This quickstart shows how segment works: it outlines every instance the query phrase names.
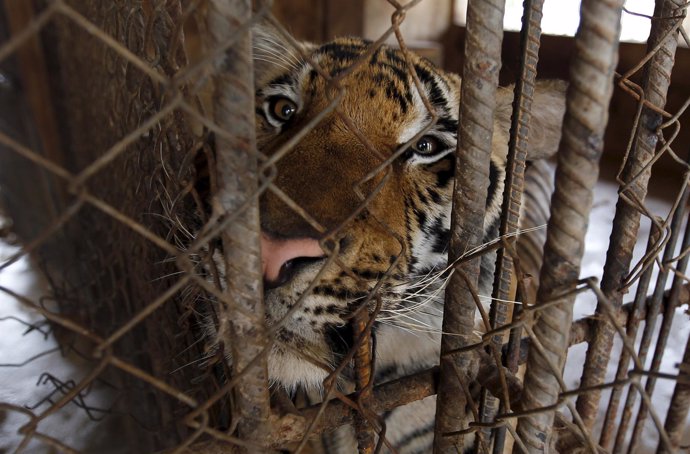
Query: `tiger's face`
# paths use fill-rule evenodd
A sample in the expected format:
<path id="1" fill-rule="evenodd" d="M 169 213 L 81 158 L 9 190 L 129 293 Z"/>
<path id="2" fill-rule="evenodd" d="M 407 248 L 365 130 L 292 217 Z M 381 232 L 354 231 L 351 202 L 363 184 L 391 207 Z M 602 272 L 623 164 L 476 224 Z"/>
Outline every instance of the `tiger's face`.
<path id="1" fill-rule="evenodd" d="M 279 326 L 268 364 L 271 379 L 290 388 L 297 385 L 319 386 L 353 344 L 349 321 L 354 310 L 366 303 L 370 311 L 381 308 L 374 330 L 378 370 L 414 363 L 426 368 L 437 361 L 442 311 L 443 270 L 446 266 L 459 111 L 460 77 L 442 71 L 425 59 L 382 45 L 357 66 L 352 65 L 369 50 L 371 43 L 355 38 L 340 38 L 320 46 L 303 43 L 301 51 L 321 69 L 321 73 L 284 39 L 262 28 L 255 33 L 257 147 L 273 165 L 273 184 L 260 198 L 265 301 L 268 327 Z M 512 90 L 501 90 L 494 133 L 485 232 L 498 222 L 507 148 Z M 534 102 L 544 101 L 549 107 L 536 116 L 532 143 L 536 157 L 556 150 L 563 108 L 562 88 L 547 84 L 539 87 Z M 322 74 L 340 79 L 336 88 Z M 410 72 L 414 71 L 420 83 L 419 91 Z"/>

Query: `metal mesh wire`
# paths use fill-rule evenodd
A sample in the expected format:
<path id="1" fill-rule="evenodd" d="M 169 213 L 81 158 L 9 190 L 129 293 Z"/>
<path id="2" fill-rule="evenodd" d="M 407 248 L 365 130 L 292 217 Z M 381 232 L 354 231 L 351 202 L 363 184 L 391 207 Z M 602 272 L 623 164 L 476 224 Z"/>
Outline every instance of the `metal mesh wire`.
<path id="1" fill-rule="evenodd" d="M 551 208 L 537 293 L 525 287 L 530 262 L 514 240 L 521 204 L 540 203 L 522 197 L 543 0 L 525 1 L 521 70 L 517 85 L 500 238 L 493 247 L 480 247 L 487 188 L 492 125 L 500 59 L 503 2 L 469 1 L 457 165 L 451 255 L 456 270 L 448 287 L 443 332 L 462 335 L 443 336 L 441 366 L 384 384 L 373 383 L 371 328 L 382 303 L 377 285 L 352 314 L 354 346 L 324 381 L 324 403 L 296 404 L 279 388 L 269 394 L 266 360 L 271 346 L 282 341 L 264 324 L 257 195 L 271 191 L 323 234 L 321 245 L 337 263 L 336 243 L 342 226 L 327 231 L 275 186 L 276 162 L 291 151 L 291 142 L 269 158 L 256 151 L 250 29 L 259 20 L 271 22 L 288 42 L 292 39 L 271 14 L 269 5 L 235 1 L 44 1 L 5 0 L 0 60 L 6 84 L 2 95 L 19 114 L 0 128 L 2 198 L 22 243 L 17 253 L 0 264 L 0 273 L 22 257 L 31 255 L 50 280 L 50 290 L 37 300 L 0 286 L 0 292 L 44 316 L 65 350 L 84 357 L 87 373 L 68 384 L 47 376 L 58 392 L 39 409 L 0 401 L 0 411 L 26 416 L 17 453 L 31 446 L 74 452 L 59 436 L 43 433 L 42 423 L 70 402 L 81 403 L 90 388 L 106 382 L 118 395 L 107 412 L 126 436 L 116 438 L 130 452 L 267 452 L 273 449 L 313 452 L 315 438 L 349 422 L 355 426 L 360 453 L 386 449 L 383 412 L 438 393 L 434 451 L 453 452 L 466 434 L 477 433 L 478 452 L 561 450 L 636 452 L 647 418 L 652 420 L 661 452 L 678 452 L 690 404 L 690 342 L 677 372 L 659 371 L 674 314 L 688 302 L 686 267 L 690 234 L 681 235 L 688 197 L 686 176 L 669 213 L 659 218 L 644 203 L 653 164 L 670 155 L 685 174 L 689 164 L 673 146 L 690 99 L 671 112 L 664 110 L 678 38 L 690 44 L 681 26 L 687 4 L 679 0 L 658 0 L 646 56 L 624 74 L 615 73 L 622 1 L 583 1 Z M 613 87 L 637 102 L 629 143 L 618 174 L 619 199 L 602 281 L 580 276 L 580 261 Z M 375 157 L 381 155 L 337 107 L 345 89 L 342 80 L 392 35 L 405 55 L 408 51 L 399 26 L 419 0 L 404 4 L 388 1 L 395 9 L 389 30 L 343 73 L 332 77 L 311 63 L 333 90 L 326 107 L 302 132 L 310 132 L 325 115 L 334 113 Z M 493 305 L 486 314 L 476 290 L 481 255 L 499 248 Z M 585 342 L 589 345 L 580 387 L 569 390 L 561 373 L 570 346 Z M 572 322 L 572 309 L 577 293 L 594 293 L 599 304 L 595 316 Z M 665 416 L 653 404 L 656 379 L 675 381 L 675 391 Z M 641 218 L 653 224 L 645 256 L 637 263 L 631 262 Z M 624 344 L 614 381 L 604 381 L 614 338 Z M 356 390 L 348 396 L 336 386 L 339 373 L 353 362 Z M 361 183 L 389 177 L 393 159 L 382 158 Z M 225 255 L 225 282 L 214 281 L 212 254 Z M 475 310 L 480 310 L 487 326 L 480 340 L 473 333 Z M 222 332 L 230 345 L 211 345 L 208 331 Z M 485 386 L 476 403 L 468 386 L 475 381 Z M 634 301 L 623 305 L 625 292 L 637 283 Z M 355 211 L 362 212 L 377 194 L 372 192 Z M 502 301 L 522 298 L 521 310 Z M 605 389 L 613 389 L 609 403 L 600 398 Z M 624 393 L 627 400 L 621 415 L 617 412 Z M 467 427 L 464 402 L 472 409 Z M 659 269 L 654 287 L 650 288 L 654 268 Z M 232 367 L 223 359 L 232 351 Z M 517 371 L 526 362 L 524 378 Z"/>

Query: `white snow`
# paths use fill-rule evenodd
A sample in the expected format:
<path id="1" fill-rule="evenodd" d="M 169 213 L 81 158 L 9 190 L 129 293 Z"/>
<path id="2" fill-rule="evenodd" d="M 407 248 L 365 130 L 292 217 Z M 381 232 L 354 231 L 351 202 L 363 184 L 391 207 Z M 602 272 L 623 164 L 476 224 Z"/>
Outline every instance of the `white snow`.
<path id="1" fill-rule="evenodd" d="M 62 356 L 50 328 L 41 315 L 23 305 L 13 297 L 0 290 L 0 376 L 0 402 L 30 409 L 36 416 L 44 412 L 63 395 L 56 387 L 51 377 L 63 383 L 80 380 L 89 370 L 87 363 L 74 354 Z M 57 412 L 43 419 L 38 425 L 37 431 L 56 438 L 69 447 L 86 452 L 107 452 L 108 432 L 90 419 L 85 410 L 71 402 Z M 28 259 L 24 257 L 0 272 L 0 287 L 6 287 L 38 304 L 47 287 L 33 268 Z M 29 416 L 19 412 L 5 408 L 0 410 L 0 452 L 13 452 L 23 440 L 17 431 L 29 421 Z M 106 415 L 97 409 L 107 407 L 110 401 L 105 390 L 91 390 L 83 399 L 88 407 L 96 407 L 91 412 L 94 417 L 101 419 Z M 0 241 L 0 264 L 4 263 L 18 249 Z M 39 441 L 31 440 L 24 452 L 55 452 Z M 36 358 L 26 364 L 20 365 L 32 358 Z M 38 327 L 32 330 L 31 325 Z"/>

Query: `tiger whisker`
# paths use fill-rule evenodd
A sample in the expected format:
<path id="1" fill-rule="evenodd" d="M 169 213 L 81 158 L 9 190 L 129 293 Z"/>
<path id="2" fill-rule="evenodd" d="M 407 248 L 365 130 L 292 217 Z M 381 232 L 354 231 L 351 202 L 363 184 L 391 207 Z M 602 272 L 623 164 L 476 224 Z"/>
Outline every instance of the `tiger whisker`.
<path id="1" fill-rule="evenodd" d="M 275 63 L 279 63 L 284 64 L 283 68 L 286 68 L 289 72 L 299 67 L 294 62 L 290 60 L 285 58 L 285 55 L 279 53 L 271 49 L 265 48 L 263 49 L 254 47 L 256 48 L 254 49 L 260 51 L 254 55 L 260 58 L 267 58 L 272 59 Z"/>
<path id="2" fill-rule="evenodd" d="M 254 50 L 265 52 L 280 58 L 281 60 L 290 65 L 291 68 L 294 69 L 298 68 L 303 62 L 299 59 L 293 55 L 291 51 L 281 44 L 275 42 L 269 41 L 270 43 L 275 44 L 286 52 L 282 53 L 270 46 L 264 43 L 258 43 L 254 46 Z"/>
<path id="3" fill-rule="evenodd" d="M 195 359 L 184 364 L 169 372 L 169 376 L 176 373 L 183 369 L 193 365 L 195 364 L 202 363 L 214 357 L 214 353 L 208 353 L 207 355 L 199 357 L 200 358 Z"/>
<path id="4" fill-rule="evenodd" d="M 386 299 L 386 301 L 392 303 L 396 305 L 402 305 L 402 303 L 414 303 L 409 306 L 406 305 L 402 307 L 407 310 L 412 308 L 425 305 L 431 303 L 436 303 L 439 295 L 437 294 L 433 295 L 423 295 L 424 299 L 420 299 L 412 297 L 400 298 L 396 298 Z"/>
<path id="5" fill-rule="evenodd" d="M 381 316 L 380 314 L 376 321 L 381 321 L 398 320 L 402 317 L 411 317 L 404 314 L 393 314 L 395 315 Z M 437 319 L 442 317 L 441 313 L 436 314 L 428 312 L 423 310 L 418 311 L 413 314 L 421 314 L 431 318 Z"/>
<path id="6" fill-rule="evenodd" d="M 386 311 L 393 312 L 408 312 L 413 311 L 419 308 L 427 305 L 433 302 L 434 303 L 440 302 L 438 297 L 441 292 L 427 296 L 423 299 L 419 300 L 415 298 L 397 298 L 387 299 L 387 302 L 390 302 L 396 305 L 389 309 L 385 309 Z M 401 305 L 401 303 L 407 303 L 412 302 L 413 304 L 400 307 L 395 307 Z"/>
<path id="7" fill-rule="evenodd" d="M 178 275 L 187 273 L 188 272 L 184 270 L 180 270 L 180 271 L 173 272 L 165 275 L 160 276 L 151 280 L 151 282 L 154 282 Z"/>
<path id="8" fill-rule="evenodd" d="M 264 49 L 264 50 L 273 48 L 269 44 L 280 49 L 284 50 L 286 55 L 292 60 L 296 63 L 296 67 L 303 63 L 302 59 L 295 55 L 295 52 L 287 47 L 282 43 L 277 40 L 265 35 L 264 34 L 261 41 L 257 42 L 254 47 L 260 47 Z"/>
<path id="9" fill-rule="evenodd" d="M 469 250 L 464 253 L 454 261 L 453 266 L 459 261 L 471 255 L 478 253 L 504 239 L 518 236 L 522 234 L 528 233 L 546 228 L 548 224 L 544 224 L 526 229 L 519 229 L 514 232 L 508 233 L 504 235 L 500 235 L 493 239 L 479 245 L 474 248 Z"/>
<path id="10" fill-rule="evenodd" d="M 281 62 L 276 61 L 265 58 L 257 57 L 259 56 L 254 56 L 255 61 L 256 60 L 263 61 L 269 63 L 274 64 L 290 72 L 290 68 L 286 66 Z"/>
<path id="11" fill-rule="evenodd" d="M 524 304 L 520 301 L 510 300 L 495 298 L 489 295 L 477 295 L 479 298 L 484 299 L 488 299 L 488 300 L 501 302 L 509 304 L 517 304 L 519 305 Z"/>
<path id="12" fill-rule="evenodd" d="M 403 329 L 407 328 L 406 330 L 410 332 L 414 331 L 422 333 L 438 334 L 452 336 L 463 336 L 463 334 L 446 332 L 439 329 L 427 329 L 419 328 L 418 325 L 404 322 L 398 322 L 394 323 L 384 323 L 390 326 L 392 326 Z M 472 330 L 472 334 L 481 336 L 482 333 L 476 330 Z"/>
<path id="13" fill-rule="evenodd" d="M 439 309 L 435 309 L 432 307 L 428 307 L 430 300 L 426 300 L 409 307 L 405 307 L 390 309 L 381 312 L 384 316 L 393 317 L 404 316 L 410 313 L 424 313 L 431 316 L 437 317 L 442 316 L 443 311 Z M 428 309 L 437 312 L 435 313 L 427 312 L 422 309 Z"/>
<path id="14" fill-rule="evenodd" d="M 392 323 L 387 321 L 380 321 L 381 324 L 395 328 L 409 333 L 416 336 L 419 336 L 419 332 L 415 330 L 400 325 L 396 323 Z"/>

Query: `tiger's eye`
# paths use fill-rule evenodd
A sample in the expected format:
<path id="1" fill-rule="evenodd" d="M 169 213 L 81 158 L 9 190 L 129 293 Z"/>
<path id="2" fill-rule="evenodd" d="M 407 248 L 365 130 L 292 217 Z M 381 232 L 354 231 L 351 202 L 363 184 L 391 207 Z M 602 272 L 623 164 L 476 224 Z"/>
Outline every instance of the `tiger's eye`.
<path id="1" fill-rule="evenodd" d="M 291 100 L 287 98 L 283 97 L 276 97 L 270 101 L 269 109 L 269 113 L 277 120 L 283 122 L 290 120 L 297 110 L 297 105 Z"/>
<path id="2" fill-rule="evenodd" d="M 428 154 L 432 153 L 438 150 L 439 146 L 439 142 L 435 137 L 429 136 L 424 136 L 419 139 L 413 148 L 419 153 Z"/>

